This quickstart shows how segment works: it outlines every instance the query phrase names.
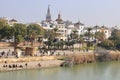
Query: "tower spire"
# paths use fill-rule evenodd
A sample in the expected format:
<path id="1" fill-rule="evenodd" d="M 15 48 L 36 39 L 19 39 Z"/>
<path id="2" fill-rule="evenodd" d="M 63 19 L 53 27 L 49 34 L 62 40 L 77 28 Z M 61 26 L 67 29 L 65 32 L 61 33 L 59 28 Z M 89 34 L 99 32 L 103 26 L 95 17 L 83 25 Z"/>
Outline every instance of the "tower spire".
<path id="1" fill-rule="evenodd" d="M 61 15 L 59 11 L 58 16 L 59 17 L 55 20 L 59 23 L 57 24 L 61 24 L 63 20 L 61 19 Z"/>
<path id="2" fill-rule="evenodd" d="M 61 19 L 61 15 L 59 11 L 58 15 L 58 19 Z"/>
<path id="3" fill-rule="evenodd" d="M 51 16 L 50 9 L 50 5 L 48 5 L 48 7 L 46 17 L 46 21 L 49 22 L 51 21 Z"/>

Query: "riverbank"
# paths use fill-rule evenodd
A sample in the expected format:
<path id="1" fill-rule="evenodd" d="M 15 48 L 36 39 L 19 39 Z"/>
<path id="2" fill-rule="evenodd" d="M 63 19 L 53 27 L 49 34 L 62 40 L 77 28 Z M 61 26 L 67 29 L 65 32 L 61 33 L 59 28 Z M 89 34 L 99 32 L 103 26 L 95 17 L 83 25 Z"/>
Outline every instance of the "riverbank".
<path id="1" fill-rule="evenodd" d="M 39 68 L 54 67 L 59 66 L 65 61 L 54 59 L 57 57 L 55 56 L 45 56 L 41 57 L 31 57 L 17 58 L 1 58 L 0 61 L 0 71 L 11 71 L 16 70 L 31 69 Z"/>
<path id="2" fill-rule="evenodd" d="M 54 56 L 44 56 L 34 57 L 30 57 L 14 58 L 0 58 L 0 71 L 7 71 L 20 70 L 27 69 L 42 68 L 50 67 L 61 66 L 67 66 L 79 64 L 90 63 L 98 62 L 113 61 L 119 61 L 120 59 L 120 52 L 118 51 L 106 51 L 99 53 L 100 52 L 95 53 L 97 52 L 92 53 L 94 52 L 88 53 L 81 53 L 77 54 L 79 53 L 76 54 L 76 53 L 64 55 Z"/>
<path id="3" fill-rule="evenodd" d="M 42 61 L 34 61 L 26 62 L 22 62 L 8 63 L 0 63 L 0 71 L 11 71 L 18 70 L 31 69 L 41 68 L 54 67 L 60 66 L 63 62 L 64 61 L 58 60 L 46 60 Z"/>

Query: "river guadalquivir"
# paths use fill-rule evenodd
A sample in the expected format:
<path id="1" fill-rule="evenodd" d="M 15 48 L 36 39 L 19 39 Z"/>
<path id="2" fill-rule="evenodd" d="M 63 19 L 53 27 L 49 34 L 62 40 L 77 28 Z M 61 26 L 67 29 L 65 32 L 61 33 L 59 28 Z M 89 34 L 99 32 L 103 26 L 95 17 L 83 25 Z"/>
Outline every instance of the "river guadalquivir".
<path id="1" fill-rule="evenodd" d="M 15 71 L 5 72 L 0 72 L 0 80 L 120 80 L 120 62 L 101 62 L 103 63 L 98 63 L 86 64 L 82 64 L 70 67 L 62 67 L 48 68 L 42 69 L 26 70 Z"/>

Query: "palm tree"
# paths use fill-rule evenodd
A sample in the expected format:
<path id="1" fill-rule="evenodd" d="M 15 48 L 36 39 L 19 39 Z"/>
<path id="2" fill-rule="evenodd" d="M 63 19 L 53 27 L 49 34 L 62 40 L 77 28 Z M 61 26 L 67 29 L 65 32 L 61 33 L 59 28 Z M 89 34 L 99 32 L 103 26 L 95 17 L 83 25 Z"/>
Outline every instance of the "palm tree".
<path id="1" fill-rule="evenodd" d="M 56 38 L 57 36 L 57 34 L 58 28 L 54 28 L 53 30 L 55 35 Z"/>
<path id="2" fill-rule="evenodd" d="M 56 38 L 58 35 L 57 30 L 58 32 L 58 28 L 54 28 L 53 30 L 55 35 L 54 38 L 54 42 L 53 40 L 54 46 L 54 52 L 55 50 L 55 46 Z"/>
<path id="3" fill-rule="evenodd" d="M 78 40 L 79 44 L 79 52 L 80 50 L 80 46 L 82 45 L 83 47 L 84 42 L 83 35 L 80 35 L 79 42 Z"/>
<path id="4" fill-rule="evenodd" d="M 71 34 L 70 33 L 70 38 L 73 40 L 78 40 L 78 31 L 77 30 L 73 30 Z"/>
<path id="5" fill-rule="evenodd" d="M 52 30 L 46 30 L 44 36 L 48 41 L 44 43 L 48 46 L 48 50 L 49 49 L 54 45 L 53 43 L 55 40 L 55 38 L 57 35 L 56 31 L 57 33 L 57 28 L 56 28 Z"/>
<path id="6" fill-rule="evenodd" d="M 102 32 L 96 32 L 95 34 L 95 38 L 99 41 L 101 41 L 105 40 L 105 34 Z"/>
<path id="7" fill-rule="evenodd" d="M 90 41 L 90 38 L 94 37 L 94 35 L 95 34 L 91 33 L 92 28 L 88 27 L 90 28 L 87 28 L 87 32 L 85 34 L 86 38 L 87 36 L 88 41 L 86 42 L 87 46 L 87 50 L 89 46 L 90 47 L 91 47 L 93 43 L 93 42 Z"/>
<path id="8" fill-rule="evenodd" d="M 78 32 L 75 28 L 75 31 L 74 29 L 70 35 L 72 41 L 69 43 L 72 44 L 73 51 L 74 49 L 74 45 L 78 40 Z"/>
<path id="9" fill-rule="evenodd" d="M 87 28 L 88 33 L 87 34 L 88 39 L 90 40 L 90 39 L 93 35 L 91 32 L 92 28 Z"/>

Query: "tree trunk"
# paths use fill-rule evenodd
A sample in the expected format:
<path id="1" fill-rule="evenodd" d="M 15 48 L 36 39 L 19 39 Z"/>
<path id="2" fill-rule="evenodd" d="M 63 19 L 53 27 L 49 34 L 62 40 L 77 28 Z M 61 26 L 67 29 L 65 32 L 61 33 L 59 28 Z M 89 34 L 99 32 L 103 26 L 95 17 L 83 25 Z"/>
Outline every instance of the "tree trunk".
<path id="1" fill-rule="evenodd" d="M 17 49 L 18 43 L 16 42 L 14 42 L 14 54 L 17 54 Z"/>

